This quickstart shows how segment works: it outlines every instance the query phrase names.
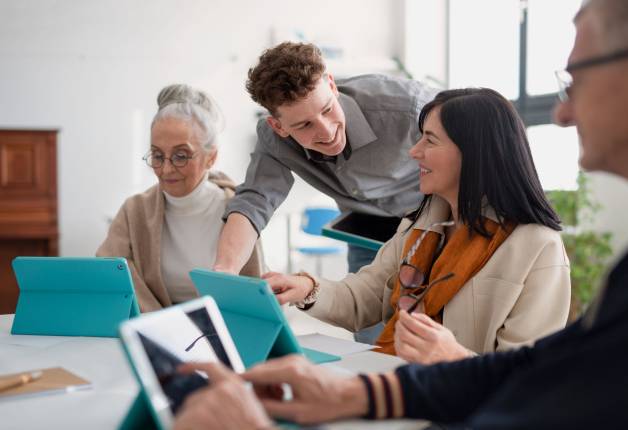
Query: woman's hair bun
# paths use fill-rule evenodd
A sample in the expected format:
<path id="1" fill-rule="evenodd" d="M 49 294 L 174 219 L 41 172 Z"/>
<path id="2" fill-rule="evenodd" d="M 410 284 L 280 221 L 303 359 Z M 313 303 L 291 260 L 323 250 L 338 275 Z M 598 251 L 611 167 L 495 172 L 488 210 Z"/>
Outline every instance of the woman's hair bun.
<path id="1" fill-rule="evenodd" d="M 213 111 L 213 106 L 212 102 L 207 95 L 202 92 L 197 90 L 186 84 L 173 84 L 163 88 L 159 93 L 157 97 L 158 109 L 160 110 L 169 104 L 178 103 L 188 103 L 200 106 L 209 111 Z"/>

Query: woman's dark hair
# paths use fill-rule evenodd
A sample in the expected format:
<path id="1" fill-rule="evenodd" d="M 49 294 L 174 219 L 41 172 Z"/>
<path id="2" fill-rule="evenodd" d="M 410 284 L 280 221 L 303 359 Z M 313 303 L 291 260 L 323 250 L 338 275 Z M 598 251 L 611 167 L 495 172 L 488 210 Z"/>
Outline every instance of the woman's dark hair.
<path id="1" fill-rule="evenodd" d="M 419 117 L 419 128 L 422 133 L 426 118 L 435 108 L 440 107 L 440 121 L 449 137 L 461 151 L 462 161 L 458 199 L 458 218 L 469 227 L 470 233 L 474 231 L 486 237 L 490 236 L 485 227 L 482 215 L 482 208 L 486 203 L 493 208 L 501 225 L 508 221 L 520 224 L 540 224 L 555 230 L 561 230 L 559 218 L 545 196 L 536 171 L 522 121 L 511 103 L 496 91 L 484 88 L 467 88 L 442 91 L 430 102 L 423 107 Z M 414 214 L 416 220 L 429 204 L 432 195 L 427 195 Z"/>

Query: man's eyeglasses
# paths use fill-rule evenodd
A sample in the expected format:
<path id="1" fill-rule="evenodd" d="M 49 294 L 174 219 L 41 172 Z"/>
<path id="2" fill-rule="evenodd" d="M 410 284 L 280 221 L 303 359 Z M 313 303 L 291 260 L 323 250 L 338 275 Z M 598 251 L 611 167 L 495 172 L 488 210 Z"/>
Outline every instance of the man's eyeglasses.
<path id="1" fill-rule="evenodd" d="M 437 226 L 441 226 L 445 227 L 454 225 L 454 221 L 446 221 L 434 223 L 424 230 L 405 256 L 401 263 L 398 277 L 400 285 L 404 290 L 413 290 L 412 293 L 405 294 L 400 297 L 398 303 L 398 307 L 409 312 L 414 311 L 427 292 L 435 285 L 454 276 L 454 274 L 450 273 L 434 281 L 428 285 L 422 285 L 426 279 L 426 274 L 420 269 L 409 262 L 414 255 L 430 230 Z"/>
<path id="2" fill-rule="evenodd" d="M 570 64 L 563 70 L 555 72 L 559 89 L 558 96 L 561 102 L 565 102 L 569 100 L 569 95 L 572 83 L 573 83 L 572 72 L 592 67 L 606 64 L 623 59 L 628 58 L 628 49 L 624 49 L 613 53 L 576 62 Z"/>
<path id="3" fill-rule="evenodd" d="M 194 158 L 197 154 L 188 155 L 183 153 L 179 153 L 175 154 L 170 157 L 165 157 L 162 153 L 158 153 L 148 152 L 142 159 L 146 162 L 149 167 L 154 168 L 161 168 L 164 164 L 166 160 L 169 160 L 174 167 L 182 168 L 187 165 L 189 160 Z"/>

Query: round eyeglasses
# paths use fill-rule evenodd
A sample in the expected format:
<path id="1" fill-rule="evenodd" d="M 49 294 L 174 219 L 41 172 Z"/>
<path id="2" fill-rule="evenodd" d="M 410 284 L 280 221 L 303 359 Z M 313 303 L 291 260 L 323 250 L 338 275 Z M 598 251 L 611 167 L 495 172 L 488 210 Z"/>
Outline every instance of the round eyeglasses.
<path id="1" fill-rule="evenodd" d="M 427 285 L 418 286 L 413 288 L 418 290 L 400 296 L 397 304 L 399 309 L 404 310 L 409 313 L 414 312 L 418 306 L 432 288 L 439 283 L 443 282 L 455 276 L 454 272 L 451 272 L 433 281 Z M 409 289 L 402 284 L 402 288 Z"/>
<path id="2" fill-rule="evenodd" d="M 177 153 L 169 157 L 165 157 L 163 154 L 155 152 L 149 152 L 142 158 L 150 168 L 161 168 L 164 164 L 167 159 L 174 167 L 181 168 L 187 165 L 189 160 L 194 158 L 197 154 L 188 155 L 184 153 Z"/>
<path id="3" fill-rule="evenodd" d="M 429 231 L 438 226 L 446 227 L 454 225 L 454 221 L 449 221 L 439 222 L 431 224 L 424 230 L 405 256 L 400 265 L 398 279 L 401 287 L 405 290 L 412 290 L 412 292 L 403 295 L 399 298 L 398 307 L 409 312 L 413 312 L 428 292 L 433 286 L 454 276 L 454 273 L 450 273 L 440 278 L 435 280 L 428 285 L 423 285 L 427 277 L 420 268 L 410 263 L 411 259 L 414 255 L 425 238 Z"/>

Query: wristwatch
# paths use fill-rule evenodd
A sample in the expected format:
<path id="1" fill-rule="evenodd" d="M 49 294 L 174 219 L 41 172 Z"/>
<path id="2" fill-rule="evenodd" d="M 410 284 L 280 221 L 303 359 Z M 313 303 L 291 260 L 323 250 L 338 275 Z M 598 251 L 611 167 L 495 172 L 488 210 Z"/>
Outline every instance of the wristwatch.
<path id="1" fill-rule="evenodd" d="M 312 276 L 308 273 L 304 271 L 299 272 L 294 274 L 297 276 L 303 276 L 311 280 L 313 284 L 313 287 L 309 294 L 301 301 L 294 303 L 296 307 L 302 310 L 306 310 L 312 307 L 318 298 L 320 290 L 320 283 Z"/>

